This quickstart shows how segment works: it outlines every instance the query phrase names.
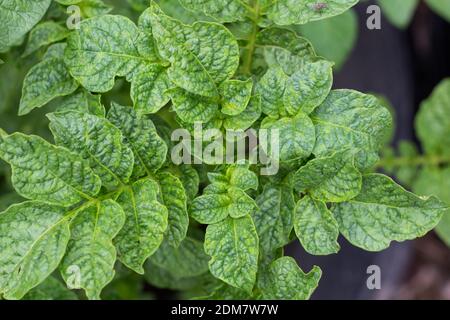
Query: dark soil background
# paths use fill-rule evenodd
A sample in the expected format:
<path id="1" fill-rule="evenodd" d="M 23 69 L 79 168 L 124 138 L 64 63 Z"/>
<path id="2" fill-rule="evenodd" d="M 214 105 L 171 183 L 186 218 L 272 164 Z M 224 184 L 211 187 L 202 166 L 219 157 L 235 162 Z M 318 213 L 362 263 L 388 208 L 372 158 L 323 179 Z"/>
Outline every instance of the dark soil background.
<path id="1" fill-rule="evenodd" d="M 417 141 L 414 132 L 414 118 L 421 102 L 429 96 L 435 86 L 443 79 L 450 76 L 450 24 L 435 14 L 423 3 L 416 12 L 413 22 L 407 30 L 398 30 L 383 19 L 381 30 L 370 30 L 366 28 L 366 8 L 375 1 L 360 3 L 357 8 L 359 19 L 359 36 L 357 44 L 344 67 L 335 76 L 335 88 L 349 88 L 383 95 L 389 100 L 396 112 L 396 128 L 394 140 L 394 146 L 401 140 Z M 389 249 L 380 253 L 366 252 L 351 245 L 344 239 L 340 239 L 341 251 L 337 255 L 318 257 L 307 254 L 298 243 L 294 243 L 287 249 L 287 253 L 297 258 L 302 269 L 309 270 L 315 263 L 323 269 L 323 277 L 312 299 L 450 299 L 450 251 L 435 234 L 431 233 L 422 239 L 400 243 L 393 243 Z M 369 265 L 378 265 L 381 269 L 381 290 L 369 290 L 365 284 L 369 275 L 366 271 Z"/>

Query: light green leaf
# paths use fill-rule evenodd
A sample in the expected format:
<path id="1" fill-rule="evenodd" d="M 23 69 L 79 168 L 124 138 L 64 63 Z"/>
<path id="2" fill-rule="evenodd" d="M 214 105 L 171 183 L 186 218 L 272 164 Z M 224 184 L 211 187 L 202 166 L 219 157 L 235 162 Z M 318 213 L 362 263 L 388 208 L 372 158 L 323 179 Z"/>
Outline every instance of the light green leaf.
<path id="1" fill-rule="evenodd" d="M 0 21 L 2 21 L 2 26 L 0 29 L 0 52 L 5 51 L 10 46 L 14 45 L 37 23 L 41 20 L 48 8 L 52 0 L 36 0 L 32 1 L 26 0 L 0 0 Z"/>
<path id="2" fill-rule="evenodd" d="M 266 118 L 267 120 L 261 124 L 261 128 L 273 130 L 277 130 L 279 142 L 280 161 L 287 161 L 309 157 L 313 150 L 316 139 L 314 125 L 310 118 L 302 112 L 293 117 L 285 117 L 278 120 L 273 120 Z M 272 148 L 277 146 L 271 146 Z"/>
<path id="3" fill-rule="evenodd" d="M 163 240 L 164 232 L 166 231 L 168 223 L 168 215 L 167 208 L 157 201 L 158 187 L 156 182 L 150 179 L 145 179 L 134 183 L 131 187 L 125 189 L 118 198 L 117 202 L 121 205 L 125 212 L 126 218 L 124 226 L 114 241 L 118 251 L 118 257 L 121 262 L 136 272 L 142 274 L 144 273 L 143 265 L 147 258 L 157 251 Z"/>
<path id="4" fill-rule="evenodd" d="M 229 79 L 235 72 L 239 63 L 239 50 L 237 42 L 229 31 L 221 25 L 213 23 L 198 22 L 190 26 L 184 24 L 163 14 L 157 5 L 152 2 L 150 16 L 153 35 L 157 43 L 160 55 L 172 64 L 167 72 L 171 81 L 178 86 L 192 93 L 208 97 L 218 98 L 219 94 L 217 84 Z"/>
<path id="5" fill-rule="evenodd" d="M 228 218 L 218 223 L 210 225 L 206 228 L 205 243 L 205 251 L 211 258 L 209 262 L 209 268 L 211 273 L 217 278 L 235 287 L 240 288 L 250 293 L 256 280 L 256 274 L 258 266 L 258 257 L 259 251 L 258 236 L 253 222 L 251 217 L 248 215 L 238 219 Z"/>
<path id="6" fill-rule="evenodd" d="M 328 209 L 325 202 L 315 200 L 308 196 L 304 196 L 297 204 L 295 208 L 294 223 L 295 232 L 305 250 L 309 253 L 315 255 L 326 255 L 339 252 L 340 247 L 337 241 L 339 233 L 338 225 L 332 214 Z"/>
<path id="7" fill-rule="evenodd" d="M 257 48 L 261 49 L 267 63 L 269 67 L 278 66 L 282 68 L 287 75 L 290 75 L 300 68 L 303 64 L 312 62 L 318 59 L 310 42 L 304 38 L 298 36 L 294 31 L 278 28 L 267 28 L 258 33 L 256 40 Z"/>
<path id="8" fill-rule="evenodd" d="M 234 80 L 228 80 L 222 83 L 219 88 L 222 99 L 222 107 L 221 112 L 228 115 L 233 116 L 237 115 L 244 111 L 248 104 L 250 100 L 252 92 L 253 84 L 252 78 L 246 81 Z"/>
<path id="9" fill-rule="evenodd" d="M 219 108 L 218 103 L 209 99 L 188 92 L 182 89 L 177 88 L 169 92 L 172 100 L 174 110 L 175 110 L 178 116 L 183 122 L 192 123 L 196 121 L 201 122 L 206 122 L 210 120 L 217 115 Z"/>
<path id="10" fill-rule="evenodd" d="M 139 114 L 146 114 L 155 113 L 158 111 L 169 102 L 170 98 L 167 90 L 173 87 L 167 75 L 167 68 L 157 64 L 149 64 L 137 73 L 133 79 L 131 86 L 131 97 L 134 103 L 134 107 Z"/>
<path id="11" fill-rule="evenodd" d="M 355 159 L 357 168 L 367 168 L 372 166 L 378 159 L 377 152 L 384 141 L 384 136 L 388 134 L 389 130 L 392 125 L 392 119 L 388 110 L 373 96 L 364 94 L 351 90 L 333 90 L 321 106 L 315 109 L 311 116 L 316 128 L 317 139 L 313 153 L 319 157 L 326 156 L 338 151 L 342 151 L 347 149 L 358 151 Z"/>
<path id="12" fill-rule="evenodd" d="M 114 266 L 116 259 L 116 250 L 112 242 L 112 240 L 124 225 L 125 217 L 123 210 L 117 203 L 112 200 L 105 200 L 81 209 L 70 225 L 71 233 L 71 238 L 68 245 L 66 253 L 60 267 L 61 274 L 70 289 L 85 289 L 88 299 L 100 299 L 100 294 L 102 290 L 114 277 Z"/>
<path id="13" fill-rule="evenodd" d="M 263 293 L 262 298 L 266 300 L 308 300 L 317 286 L 322 274 L 322 272 L 320 268 L 316 266 L 308 273 L 306 274 L 299 268 L 295 260 L 291 257 L 284 256 L 271 263 L 269 270 L 269 276 L 271 280 L 272 286 L 268 287 Z"/>
<path id="14" fill-rule="evenodd" d="M 419 3 L 419 0 L 378 0 L 378 2 L 381 7 L 384 14 L 389 21 L 395 26 L 402 29 L 406 28 L 409 24 L 414 15 L 416 9 Z"/>
<path id="15" fill-rule="evenodd" d="M 435 88 L 431 96 L 421 104 L 419 112 L 416 118 L 416 130 L 419 138 L 426 153 L 433 154 L 450 155 L 450 117 L 448 116 L 450 113 L 450 79 L 445 79 Z"/>
<path id="16" fill-rule="evenodd" d="M 238 131 L 239 130 L 246 130 L 254 124 L 259 118 L 261 114 L 261 100 L 260 96 L 252 96 L 247 106 L 244 111 L 237 115 L 233 116 L 227 116 L 224 121 L 223 125 L 226 129 Z"/>
<path id="17" fill-rule="evenodd" d="M 306 192 L 316 199 L 327 202 L 340 202 L 352 199 L 360 192 L 361 188 L 362 178 L 360 172 L 355 168 L 351 154 L 347 151 L 338 152 L 329 157 L 317 158 L 312 160 L 302 167 L 295 173 L 293 181 L 296 190 L 300 192 Z"/>
<path id="18" fill-rule="evenodd" d="M 25 202 L 10 207 L 0 215 L 0 293 L 7 299 L 21 299 L 28 291 L 42 282 L 57 268 L 63 256 L 70 237 L 69 226 L 69 221 L 64 208 L 37 202 Z"/>
<path id="19" fill-rule="evenodd" d="M 144 117 L 139 117 L 133 108 L 123 106 L 113 103 L 108 113 L 108 120 L 121 130 L 126 142 L 133 151 L 135 163 L 134 172 L 136 176 L 141 176 L 145 174 L 149 175 L 160 169 L 166 159 L 168 148 L 164 141 L 160 138 L 152 121 Z"/>
<path id="20" fill-rule="evenodd" d="M 104 186 L 108 188 L 116 186 L 121 183 L 126 183 L 131 175 L 133 168 L 134 159 L 132 150 L 123 142 L 123 137 L 119 129 L 114 126 L 105 119 L 93 115 L 70 111 L 49 114 L 50 124 L 50 128 L 54 136 L 57 143 L 64 146 L 81 155 L 83 158 L 88 160 L 92 168 L 100 177 Z"/>
<path id="21" fill-rule="evenodd" d="M 37 25 L 30 33 L 29 39 L 25 50 L 22 56 L 25 57 L 36 51 L 40 48 L 56 42 L 60 41 L 64 39 L 69 35 L 69 31 L 61 25 L 53 21 L 47 21 Z"/>
<path id="22" fill-rule="evenodd" d="M 182 183 L 185 190 L 186 196 L 190 202 L 198 193 L 200 180 L 199 175 L 195 168 L 189 165 L 182 164 L 178 166 L 171 166 L 169 169 L 172 173 L 178 177 Z"/>
<path id="23" fill-rule="evenodd" d="M 208 270 L 208 263 L 209 257 L 204 252 L 203 245 L 200 241 L 187 237 L 180 244 L 178 248 L 175 248 L 165 243 L 158 250 L 150 259 L 151 263 L 168 271 L 173 276 L 181 278 L 192 277 L 200 275 L 204 273 Z"/>
<path id="24" fill-rule="evenodd" d="M 96 16 L 103 15 L 108 13 L 114 8 L 111 6 L 106 4 L 101 0 L 83 0 L 77 5 L 79 5 L 81 12 L 82 17 L 89 18 Z"/>
<path id="25" fill-rule="evenodd" d="M 23 300 L 40 300 L 38 301 L 47 300 L 79 300 L 75 292 L 69 290 L 63 283 L 52 276 L 50 276 L 38 286 L 29 291 L 24 297 Z"/>
<path id="26" fill-rule="evenodd" d="M 328 95 L 331 89 L 333 81 L 333 76 L 332 69 L 333 63 L 323 60 L 318 60 L 318 61 L 302 65 L 287 81 L 285 95 L 285 103 L 288 114 L 295 115 L 300 111 L 309 114 L 318 106 L 323 102 Z"/>
<path id="27" fill-rule="evenodd" d="M 5 135 L 0 137 L 0 157 L 10 164 L 13 169 L 12 182 L 17 192 L 25 198 L 42 201 L 68 207 L 81 201 L 93 197 L 99 192 L 101 184 L 99 179 L 82 159 L 78 155 L 74 154 L 63 148 L 54 146 L 42 139 L 36 136 L 29 136 L 19 133 L 15 133 L 9 136 Z"/>
<path id="28" fill-rule="evenodd" d="M 430 8 L 434 11 L 439 15 L 448 21 L 450 21 L 450 1 L 448 0 L 426 0 L 426 2 Z"/>
<path id="29" fill-rule="evenodd" d="M 187 198 L 185 190 L 182 183 L 179 178 L 168 172 L 160 172 L 157 176 L 158 181 L 161 193 L 161 202 L 168 208 L 168 227 L 165 234 L 165 241 L 169 243 L 171 246 L 178 247 L 186 236 L 187 231 L 189 224 L 189 216 L 187 210 Z"/>
<path id="30" fill-rule="evenodd" d="M 277 185 L 273 184 L 269 184 L 264 187 L 263 191 L 256 199 L 258 209 L 253 211 L 252 216 L 258 233 L 261 251 L 265 253 L 269 253 L 288 244 L 289 242 L 289 236 L 293 227 L 293 213 L 295 205 L 294 196 L 292 188 L 284 184 Z"/>
<path id="31" fill-rule="evenodd" d="M 68 45 L 64 42 L 58 42 L 60 43 L 55 43 L 49 46 L 44 55 L 42 59 L 43 60 L 50 58 L 58 58 L 63 59 L 64 57 L 64 53 L 67 46 Z"/>
<path id="32" fill-rule="evenodd" d="M 378 174 L 364 175 L 361 193 L 355 198 L 347 202 L 337 204 L 331 209 L 339 225 L 339 230 L 351 243 L 368 251 L 379 251 L 388 247 L 391 241 L 401 241 L 413 239 L 422 236 L 437 225 L 447 207 L 435 197 L 419 197 L 405 190 L 388 177 Z"/>
<path id="33" fill-rule="evenodd" d="M 249 4 L 249 0 L 180 0 L 180 3 L 187 9 L 196 12 L 202 11 L 206 15 L 212 17 L 217 20 L 221 22 L 232 22 L 240 20 L 243 20 L 250 15 L 253 16 L 254 10 Z"/>
<path id="34" fill-rule="evenodd" d="M 70 75 L 62 59 L 56 58 L 48 58 L 32 67 L 26 76 L 23 85 L 23 89 L 19 109 L 19 115 L 23 115 L 27 114 L 36 108 L 42 107 L 50 101 L 57 97 L 71 94 L 78 88 L 78 84 Z"/>
<path id="35" fill-rule="evenodd" d="M 226 177 L 228 180 L 227 184 L 231 185 L 230 186 L 238 188 L 244 191 L 251 189 L 256 190 L 258 189 L 258 178 L 256 174 L 248 168 L 248 165 L 232 165 L 227 169 L 226 173 Z"/>
<path id="36" fill-rule="evenodd" d="M 198 197 L 193 200 L 190 210 L 191 216 L 200 223 L 205 224 L 211 224 L 219 222 L 230 216 L 234 218 L 242 217 L 249 214 L 256 208 L 256 202 L 242 190 L 237 188 L 230 188 L 227 193 L 217 194 L 206 194 Z"/>
<path id="37" fill-rule="evenodd" d="M 265 10 L 269 18 L 279 25 L 304 24 L 313 21 L 320 20 L 336 16 L 346 11 L 356 4 L 359 0 L 331 0 L 324 2 L 318 2 L 315 0 L 301 0 L 297 1 L 287 0 L 276 0 L 269 2 L 270 4 Z"/>
<path id="38" fill-rule="evenodd" d="M 337 69 L 341 68 L 345 62 L 353 48 L 357 40 L 359 27 L 357 13 L 352 9 L 340 15 L 328 19 L 306 23 L 308 24 L 292 27 L 297 31 L 311 41 L 318 54 L 335 63 Z"/>
<path id="39" fill-rule="evenodd" d="M 72 76 L 88 90 L 94 92 L 107 92 L 113 88 L 115 76 L 126 77 L 130 80 L 140 67 L 144 65 L 155 61 L 155 57 L 149 55 L 151 42 L 146 40 L 141 32 L 132 21 L 125 17 L 121 16 L 105 15 L 85 20 L 80 23 L 78 30 L 70 35 L 67 40 L 67 48 L 65 54 L 65 61 L 69 69 Z"/>
<path id="40" fill-rule="evenodd" d="M 77 111 L 83 113 L 89 113 L 96 116 L 101 117 L 105 117 L 105 109 L 101 102 L 101 95 L 94 95 L 82 88 L 81 88 L 72 94 L 64 97 L 58 105 L 57 111 Z"/>
<path id="41" fill-rule="evenodd" d="M 280 66 L 274 66 L 268 69 L 268 70 L 258 83 L 256 88 L 256 92 L 261 96 L 261 108 L 263 113 L 271 117 L 276 118 L 287 115 L 286 113 L 284 101 L 285 92 L 286 88 L 286 84 L 289 78 Z"/>

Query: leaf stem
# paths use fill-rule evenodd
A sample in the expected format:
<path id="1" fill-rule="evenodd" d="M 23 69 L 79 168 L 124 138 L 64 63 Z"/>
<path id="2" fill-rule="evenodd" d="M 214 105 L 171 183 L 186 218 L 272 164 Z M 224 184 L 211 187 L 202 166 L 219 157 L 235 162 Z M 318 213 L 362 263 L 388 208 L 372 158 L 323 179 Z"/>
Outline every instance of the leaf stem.
<path id="1" fill-rule="evenodd" d="M 254 11 L 255 17 L 252 21 L 252 32 L 249 39 L 246 49 L 247 50 L 246 54 L 243 58 L 243 66 L 242 71 L 244 75 L 251 75 L 251 68 L 253 63 L 253 59 L 254 53 L 256 46 L 256 41 L 257 35 L 260 30 L 258 23 L 260 12 L 259 0 L 256 0 Z"/>

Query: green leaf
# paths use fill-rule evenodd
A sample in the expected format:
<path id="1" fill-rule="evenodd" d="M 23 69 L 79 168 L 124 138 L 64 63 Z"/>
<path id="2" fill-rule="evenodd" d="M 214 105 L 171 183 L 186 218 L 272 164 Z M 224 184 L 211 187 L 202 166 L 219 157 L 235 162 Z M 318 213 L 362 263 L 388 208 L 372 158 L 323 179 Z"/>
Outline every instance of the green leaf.
<path id="1" fill-rule="evenodd" d="M 293 227 L 293 213 L 295 205 L 294 196 L 292 188 L 284 184 L 277 185 L 273 184 L 269 184 L 264 187 L 263 192 L 255 199 L 258 207 L 252 214 L 258 234 L 261 251 L 267 253 L 271 252 L 286 245 L 290 242 L 289 237 Z"/>
<path id="2" fill-rule="evenodd" d="M 256 91 L 261 97 L 261 108 L 263 113 L 271 117 L 276 118 L 287 115 L 285 108 L 284 99 L 286 87 L 286 84 L 289 78 L 280 66 L 273 66 L 267 70 L 267 71 L 257 84 Z"/>
<path id="3" fill-rule="evenodd" d="M 40 48 L 56 42 L 60 41 L 64 39 L 68 36 L 69 32 L 68 30 L 59 24 L 53 21 L 47 21 L 37 25 L 30 33 L 29 39 L 25 50 L 22 57 L 26 57 L 36 51 Z"/>
<path id="4" fill-rule="evenodd" d="M 80 210 L 77 215 L 70 224 L 71 236 L 66 253 L 60 267 L 61 274 L 70 289 L 85 289 L 88 299 L 100 299 L 100 294 L 102 290 L 114 277 L 114 266 L 116 259 L 116 250 L 111 240 L 118 234 L 124 223 L 125 217 L 123 210 L 117 203 L 112 200 L 106 200 L 95 203 Z"/>
<path id="5" fill-rule="evenodd" d="M 39 22 L 44 15 L 50 5 L 51 0 L 37 0 L 33 1 L 25 0 L 0 0 L 0 21 L 2 21 L 2 28 L 0 28 L 0 52 L 6 51 L 8 47 L 16 44 L 35 24 Z"/>
<path id="6" fill-rule="evenodd" d="M 328 209 L 325 202 L 315 200 L 308 196 L 304 196 L 297 204 L 295 208 L 294 223 L 295 232 L 305 250 L 309 253 L 315 255 L 326 255 L 339 252 L 340 247 L 337 241 L 339 233 L 338 225 L 332 214 Z"/>
<path id="7" fill-rule="evenodd" d="M 285 103 L 288 114 L 295 115 L 300 111 L 309 114 L 326 99 L 331 89 L 333 80 L 332 68 L 333 63 L 323 60 L 318 60 L 318 61 L 302 65 L 288 80 L 285 93 Z"/>
<path id="8" fill-rule="evenodd" d="M 63 283 L 52 276 L 50 276 L 43 282 L 38 286 L 29 291 L 24 297 L 23 300 L 41 300 L 39 301 L 46 300 L 79 300 L 76 294 L 68 289 Z"/>
<path id="9" fill-rule="evenodd" d="M 347 150 L 342 152 L 338 152 L 328 157 L 317 158 L 312 160 L 298 170 L 295 174 L 293 179 L 295 188 L 298 192 L 307 192 L 315 199 L 327 202 L 340 202 L 352 199 L 357 196 L 361 189 L 362 178 L 360 172 L 355 168 L 352 157 Z"/>
<path id="10" fill-rule="evenodd" d="M 313 150 L 316 139 L 315 130 L 313 123 L 309 117 L 302 112 L 293 117 L 286 117 L 276 120 L 272 120 L 266 117 L 266 121 L 262 123 L 261 128 L 273 130 L 277 130 L 279 139 L 279 145 L 280 161 L 287 161 L 309 157 Z"/>
<path id="11" fill-rule="evenodd" d="M 244 191 L 251 189 L 256 190 L 258 189 L 258 177 L 253 171 L 249 170 L 248 165 L 232 165 L 227 169 L 226 174 L 227 182 L 230 186 L 238 188 Z"/>
<path id="12" fill-rule="evenodd" d="M 450 79 L 444 79 L 434 90 L 431 96 L 421 104 L 419 112 L 416 118 L 416 130 L 419 138 L 426 153 L 433 154 L 450 155 L 450 117 L 448 116 L 450 113 Z"/>
<path id="13" fill-rule="evenodd" d="M 198 193 L 200 180 L 199 175 L 195 168 L 194 168 L 189 165 L 185 165 L 183 164 L 178 166 L 171 166 L 169 169 L 172 173 L 178 177 L 182 183 L 185 190 L 186 196 L 190 202 Z"/>
<path id="14" fill-rule="evenodd" d="M 209 225 L 206 230 L 205 241 L 205 251 L 211 258 L 209 262 L 209 268 L 211 273 L 217 278 L 222 280 L 230 285 L 244 290 L 250 293 L 256 280 L 256 276 L 259 250 L 258 247 L 258 236 L 253 222 L 251 217 L 248 215 L 238 219 L 228 218 L 218 223 Z"/>
<path id="15" fill-rule="evenodd" d="M 58 58 L 63 59 L 64 57 L 64 53 L 67 46 L 68 45 L 64 42 L 58 42 L 60 43 L 55 43 L 49 46 L 44 55 L 42 58 L 42 60 L 44 60 L 50 58 Z"/>
<path id="16" fill-rule="evenodd" d="M 146 114 L 155 113 L 168 103 L 170 99 L 170 97 L 167 90 L 173 87 L 167 75 L 167 68 L 164 67 L 157 64 L 150 64 L 138 72 L 133 79 L 131 86 L 131 97 L 134 103 L 134 107 L 139 114 Z"/>
<path id="17" fill-rule="evenodd" d="M 359 27 L 358 17 L 355 11 L 351 9 L 340 15 L 327 19 L 308 23 L 304 25 L 294 26 L 294 29 L 311 41 L 318 54 L 335 63 L 335 67 L 339 69 L 342 67 L 353 48 L 357 40 Z"/>
<path id="18" fill-rule="evenodd" d="M 211 224 L 219 222 L 230 216 L 234 218 L 237 218 L 245 216 L 252 212 L 256 208 L 256 204 L 252 198 L 246 194 L 243 190 L 234 187 L 229 189 L 226 194 L 206 194 L 198 197 L 193 200 L 190 210 L 191 217 L 203 224 Z"/>
<path id="19" fill-rule="evenodd" d="M 125 224 L 114 241 L 117 248 L 120 261 L 128 267 L 140 274 L 144 273 L 143 265 L 147 258 L 154 254 L 161 244 L 168 224 L 168 214 L 167 209 L 156 199 L 159 191 L 157 183 L 150 179 L 144 179 L 134 183 L 131 187 L 125 189 L 118 198 L 117 201 L 123 208 L 126 216 Z"/>
<path id="20" fill-rule="evenodd" d="M 254 124 L 259 118 L 261 114 L 261 98 L 258 96 L 252 96 L 247 106 L 244 111 L 237 115 L 233 116 L 226 116 L 223 125 L 226 129 L 231 130 L 239 131 L 240 130 L 246 130 Z"/>
<path id="21" fill-rule="evenodd" d="M 139 117 L 133 108 L 123 106 L 113 103 L 108 113 L 108 120 L 121 130 L 126 142 L 133 151 L 135 163 L 134 170 L 136 176 L 141 176 L 145 174 L 149 175 L 155 172 L 162 167 L 166 159 L 168 148 L 164 141 L 160 138 L 152 121 L 143 117 Z"/>
<path id="22" fill-rule="evenodd" d="M 448 21 L 450 21 L 450 1 L 448 0 L 426 0 L 426 2 L 431 9 L 443 18 L 447 20 Z"/>
<path id="23" fill-rule="evenodd" d="M 262 298 L 266 300 L 308 300 L 317 286 L 322 274 L 322 272 L 320 268 L 316 266 L 308 273 L 306 274 L 299 268 L 296 262 L 293 258 L 285 256 L 278 259 L 271 263 L 269 270 L 269 276 L 272 285 L 263 292 Z"/>
<path id="24" fill-rule="evenodd" d="M 310 42 L 304 38 L 298 36 L 294 31 L 273 27 L 265 29 L 258 33 L 256 40 L 257 48 L 260 48 L 269 67 L 278 66 L 282 68 L 287 75 L 290 75 L 300 68 L 303 64 L 310 63 L 318 59 Z"/>
<path id="25" fill-rule="evenodd" d="M 157 43 L 160 55 L 171 63 L 167 72 L 171 81 L 178 86 L 194 94 L 216 98 L 220 95 L 216 85 L 228 79 L 235 73 L 239 63 L 239 50 L 237 42 L 229 31 L 221 25 L 212 23 L 202 22 L 195 23 L 191 26 L 182 23 L 163 14 L 157 5 L 152 2 L 150 16 L 153 35 Z"/>
<path id="26" fill-rule="evenodd" d="M 23 203 L 11 206 L 7 210 L 0 214 L 0 293 L 7 299 L 21 299 L 28 291 L 42 282 L 57 268 L 63 256 L 70 237 L 68 217 L 64 208 L 37 202 L 23 202 Z"/>
<path id="27" fill-rule="evenodd" d="M 221 22 L 232 22 L 240 20 L 243 20 L 250 15 L 251 17 L 254 14 L 253 9 L 249 4 L 249 0 L 180 0 L 181 5 L 185 7 L 185 8 L 194 12 L 202 12 L 206 15 L 212 17 L 217 20 Z"/>
<path id="28" fill-rule="evenodd" d="M 356 166 L 363 169 L 371 167 L 378 159 L 377 152 L 384 141 L 384 136 L 388 134 L 389 130 L 392 125 L 392 119 L 388 110 L 373 96 L 364 94 L 351 90 L 333 90 L 321 106 L 315 109 L 311 116 L 316 128 L 317 140 L 313 151 L 314 155 L 321 157 L 326 156 L 338 151 L 349 149 L 359 153 L 356 156 Z"/>
<path id="29" fill-rule="evenodd" d="M 131 175 L 133 168 L 134 159 L 132 150 L 123 142 L 123 136 L 119 129 L 114 126 L 105 119 L 93 115 L 70 111 L 49 114 L 50 124 L 50 128 L 54 136 L 57 143 L 64 146 L 81 155 L 83 158 L 88 160 L 94 172 L 98 174 L 102 180 L 103 185 L 108 188 L 116 186 L 121 183 L 126 183 Z"/>
<path id="30" fill-rule="evenodd" d="M 336 16 L 348 10 L 360 0 L 334 0 L 323 2 L 318 2 L 315 0 L 301 0 L 297 1 L 285 0 L 274 0 L 265 10 L 269 18 L 277 25 L 304 24 L 313 21 L 320 20 Z"/>
<path id="31" fill-rule="evenodd" d="M 381 7 L 384 14 L 389 21 L 395 26 L 402 29 L 406 28 L 410 23 L 414 15 L 416 9 L 419 3 L 419 0 L 378 0 L 378 2 Z"/>
<path id="32" fill-rule="evenodd" d="M 187 231 L 189 224 L 189 216 L 187 210 L 187 198 L 185 190 L 182 183 L 179 178 L 168 172 L 160 172 L 157 176 L 161 193 L 161 200 L 168 210 L 168 227 L 165 234 L 165 240 L 171 245 L 177 248 L 186 236 Z"/>
<path id="33" fill-rule="evenodd" d="M 77 111 L 83 113 L 89 113 L 96 116 L 101 117 L 105 117 L 105 109 L 101 102 L 101 95 L 94 95 L 82 88 L 81 88 L 72 94 L 63 98 L 58 104 L 57 111 Z"/>
<path id="34" fill-rule="evenodd" d="M 180 244 L 177 249 L 165 243 L 158 250 L 150 259 L 151 263 L 166 270 L 173 276 L 181 278 L 192 277 L 200 275 L 204 273 L 208 270 L 208 262 L 209 258 L 204 251 L 202 242 L 196 240 L 191 238 L 187 237 Z"/>
<path id="35" fill-rule="evenodd" d="M 252 78 L 246 81 L 234 80 L 227 80 L 221 84 L 219 89 L 223 100 L 221 112 L 227 115 L 234 116 L 239 114 L 244 111 L 248 104 L 250 100 L 252 92 L 253 84 Z"/>
<path id="36" fill-rule="evenodd" d="M 67 48 L 65 54 L 65 61 L 69 69 L 72 76 L 88 90 L 94 92 L 105 92 L 109 91 L 113 88 L 115 77 L 126 77 L 130 80 L 137 71 L 143 65 L 154 62 L 156 58 L 147 54 L 150 49 L 151 43 L 144 38 L 142 33 L 132 21 L 125 17 L 121 16 L 103 15 L 91 19 L 83 20 L 80 24 L 78 30 L 70 35 L 67 40 Z"/>
<path id="37" fill-rule="evenodd" d="M 54 146 L 42 139 L 36 136 L 29 136 L 19 133 L 15 133 L 9 136 L 5 135 L 0 137 L 0 157 L 10 164 L 13 169 L 12 182 L 17 192 L 24 197 L 34 200 L 38 200 L 67 207 L 81 201 L 95 196 L 100 190 L 100 180 L 83 160 L 78 155 L 74 154 L 63 148 Z"/>
<path id="38" fill-rule="evenodd" d="M 173 107 L 178 116 L 183 122 L 192 123 L 196 121 L 201 122 L 207 122 L 217 115 L 219 108 L 218 103 L 209 99 L 190 93 L 182 89 L 177 88 L 170 91 L 169 93 L 172 99 Z"/>
<path id="39" fill-rule="evenodd" d="M 368 174 L 363 177 L 362 189 L 360 194 L 355 198 L 347 202 L 337 204 L 331 209 L 339 225 L 339 230 L 351 243 L 368 251 L 379 251 L 388 247 L 391 241 L 401 241 L 413 239 L 422 236 L 436 226 L 441 218 L 443 213 L 447 206 L 434 197 L 419 197 L 405 190 L 388 177 L 378 174 Z"/>
<path id="40" fill-rule="evenodd" d="M 57 97 L 71 94 L 78 88 L 78 84 L 70 75 L 62 59 L 56 58 L 48 58 L 32 67 L 26 76 L 23 85 L 23 89 L 19 109 L 19 115 L 25 115 L 32 111 L 33 109 L 41 107 Z"/>

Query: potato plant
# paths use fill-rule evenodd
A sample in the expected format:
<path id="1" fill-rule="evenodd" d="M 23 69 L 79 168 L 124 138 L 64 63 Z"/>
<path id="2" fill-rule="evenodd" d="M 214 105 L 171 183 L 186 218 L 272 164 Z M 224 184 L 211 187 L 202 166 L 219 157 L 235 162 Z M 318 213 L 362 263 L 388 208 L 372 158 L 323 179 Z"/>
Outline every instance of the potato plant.
<path id="1" fill-rule="evenodd" d="M 0 213 L 0 295 L 5 299 L 115 299 L 126 298 L 118 288 L 125 286 L 140 293 L 144 279 L 154 287 L 179 291 L 179 297 L 214 299 L 308 299 L 318 285 L 323 272 L 318 265 L 304 272 L 282 249 L 297 240 L 309 254 L 326 255 L 339 253 L 338 235 L 344 236 L 353 245 L 372 252 L 386 249 L 392 241 L 404 241 L 423 236 L 438 224 L 449 206 L 434 196 L 415 196 L 386 175 L 374 172 L 382 165 L 393 172 L 411 163 L 392 157 L 379 159 L 392 125 L 392 116 L 377 97 L 349 89 L 332 90 L 334 63 L 318 55 L 309 41 L 298 34 L 299 26 L 345 14 L 359 1 L 355 0 L 316 1 L 312 0 L 188 0 L 105 2 L 98 0 L 0 0 L 0 48 L 5 65 L 0 70 L 3 87 L 20 80 L 1 73 L 17 60 L 28 69 L 23 79 L 21 98 L 13 107 L 20 116 L 35 114 L 33 125 L 47 121 L 52 136 L 39 137 L 34 127 L 14 132 L 0 129 L 0 156 L 11 170 L 3 169 L 16 192 L 17 201 Z M 173 131 L 193 132 L 198 123 L 217 132 L 275 130 L 279 132 L 276 174 L 261 174 L 261 162 L 215 163 L 202 156 L 200 163 L 174 163 L 173 150 L 177 146 L 171 137 Z M 443 83 L 424 106 L 418 118 L 418 130 L 427 154 L 410 165 L 424 165 L 413 187 L 419 193 L 435 194 L 425 187 L 430 176 L 441 180 L 444 161 L 448 155 L 448 116 L 448 82 Z M 136 294 L 130 298 L 152 297 L 148 290 L 144 296 Z M 431 129 L 426 124 L 431 118 L 437 125 Z M 258 144 L 257 150 L 275 148 Z"/>

